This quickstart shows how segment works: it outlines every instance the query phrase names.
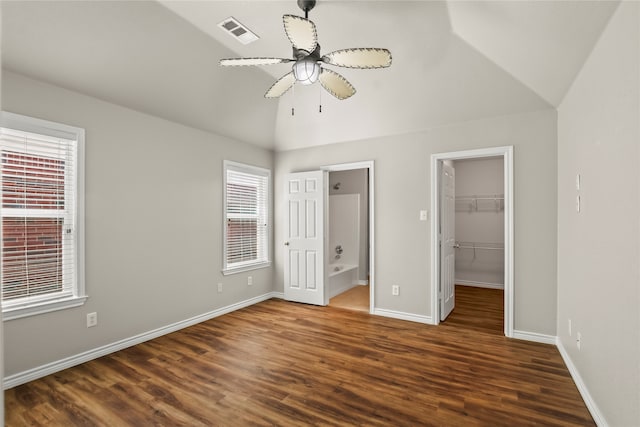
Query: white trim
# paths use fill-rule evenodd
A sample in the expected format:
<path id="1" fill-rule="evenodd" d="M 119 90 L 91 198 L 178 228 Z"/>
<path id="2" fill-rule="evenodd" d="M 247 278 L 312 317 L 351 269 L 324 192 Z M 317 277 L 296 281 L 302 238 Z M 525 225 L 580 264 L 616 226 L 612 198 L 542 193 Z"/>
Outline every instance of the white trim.
<path id="1" fill-rule="evenodd" d="M 368 281 L 364 280 L 358 280 L 354 283 L 361 286 L 365 286 L 368 285 Z"/>
<path id="2" fill-rule="evenodd" d="M 409 321 L 425 324 L 433 324 L 433 320 L 431 316 L 427 316 L 408 313 L 391 310 L 381 309 L 375 309 L 372 314 L 381 316 L 386 317 Z"/>
<path id="3" fill-rule="evenodd" d="M 465 280 L 455 279 L 455 284 L 458 285 L 474 287 L 482 288 L 495 289 L 504 289 L 504 284 L 492 283 L 487 282 L 469 281 Z"/>
<path id="4" fill-rule="evenodd" d="M 508 337 L 513 337 L 514 319 L 513 313 L 514 297 L 514 277 L 513 273 L 514 255 L 514 247 L 513 224 L 514 220 L 513 197 L 513 146 L 503 146 L 480 149 L 445 153 L 439 153 L 431 155 L 431 210 L 432 214 L 431 237 L 431 316 L 435 325 L 439 324 L 439 301 L 438 282 L 440 265 L 438 261 L 440 253 L 438 224 L 440 219 L 438 198 L 440 181 L 439 172 L 441 162 L 445 160 L 456 160 L 499 156 L 503 156 L 504 162 L 504 255 L 504 334 Z"/>
<path id="5" fill-rule="evenodd" d="M 569 371 L 571 376 L 579 391 L 583 400 L 596 424 L 601 427 L 606 427 L 609 425 L 604 416 L 598 407 L 595 401 L 589 392 L 577 369 L 565 348 L 564 347 L 559 337 L 556 337 L 555 343 Z"/>
<path id="6" fill-rule="evenodd" d="M 546 344 L 555 345 L 556 343 L 556 336 L 550 335 L 533 332 L 514 330 L 513 333 L 512 338 L 517 339 L 534 342 Z"/>
<path id="7" fill-rule="evenodd" d="M 259 269 L 266 268 L 271 266 L 271 261 L 262 262 L 243 266 L 224 270 L 220 272 L 225 276 L 243 272 Z"/>
<path id="8" fill-rule="evenodd" d="M 324 166 L 319 169 L 330 172 L 333 171 L 339 171 L 363 169 L 368 169 L 368 194 L 369 236 L 369 276 L 370 294 L 369 299 L 370 301 L 369 314 L 376 314 L 375 301 L 375 228 L 375 211 L 374 162 L 373 160 L 365 161 Z M 326 190 L 328 197 L 328 187 Z"/>
<path id="9" fill-rule="evenodd" d="M 65 299 L 53 300 L 49 299 L 38 303 L 32 303 L 24 306 L 14 307 L 8 307 L 3 310 L 3 322 L 21 318 L 71 308 L 80 306 L 84 304 L 88 298 L 88 296 L 71 296 Z"/>
<path id="10" fill-rule="evenodd" d="M 84 139 L 85 131 L 81 128 L 73 126 L 14 113 L 4 111 L 0 111 L 0 126 L 16 130 L 70 140 L 76 141 L 80 138 Z"/>
<path id="11" fill-rule="evenodd" d="M 202 322 L 261 302 L 273 298 L 282 298 L 283 294 L 275 292 L 271 292 L 236 303 L 181 321 L 162 327 L 128 338 L 123 339 L 91 350 L 34 368 L 8 376 L 4 378 L 3 386 L 5 390 L 89 361 L 106 355 L 144 342 Z"/>

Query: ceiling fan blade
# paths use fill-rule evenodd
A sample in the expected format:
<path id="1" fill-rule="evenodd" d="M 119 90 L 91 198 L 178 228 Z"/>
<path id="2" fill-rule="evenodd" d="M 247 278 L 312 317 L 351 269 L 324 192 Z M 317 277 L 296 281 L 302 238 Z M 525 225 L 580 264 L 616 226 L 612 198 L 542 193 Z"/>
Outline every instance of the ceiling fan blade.
<path id="1" fill-rule="evenodd" d="M 389 50 L 380 48 L 354 48 L 339 50 L 332 52 L 322 57 L 323 62 L 333 65 L 350 68 L 368 69 L 389 67 L 392 62 L 391 52 Z"/>
<path id="2" fill-rule="evenodd" d="M 278 58 L 258 57 L 253 58 L 236 58 L 220 59 L 220 66 L 246 66 L 269 65 L 291 62 L 291 59 Z"/>
<path id="3" fill-rule="evenodd" d="M 320 75 L 319 80 L 322 86 L 335 97 L 341 100 L 348 98 L 356 93 L 355 88 L 341 75 L 331 70 L 323 68 Z"/>
<path id="4" fill-rule="evenodd" d="M 271 87 L 265 94 L 265 98 L 276 98 L 281 96 L 287 91 L 294 85 L 296 80 L 292 71 L 282 77 L 274 83 Z"/>
<path id="5" fill-rule="evenodd" d="M 284 15 L 283 18 L 284 28 L 287 36 L 295 49 L 304 50 L 309 53 L 311 53 L 317 48 L 317 34 L 315 24 L 310 20 L 294 15 Z"/>

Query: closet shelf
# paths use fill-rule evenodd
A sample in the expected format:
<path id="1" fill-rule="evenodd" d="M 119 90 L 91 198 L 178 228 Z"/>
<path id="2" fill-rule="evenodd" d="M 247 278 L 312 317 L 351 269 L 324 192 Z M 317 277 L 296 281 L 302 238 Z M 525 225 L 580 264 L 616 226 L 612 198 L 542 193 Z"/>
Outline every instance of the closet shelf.
<path id="1" fill-rule="evenodd" d="M 487 212 L 492 211 L 499 212 L 504 209 L 504 195 L 500 194 L 493 195 L 484 195 L 462 196 L 458 196 L 454 199 L 456 203 L 455 207 L 457 212 L 474 212 L 483 211 Z"/>

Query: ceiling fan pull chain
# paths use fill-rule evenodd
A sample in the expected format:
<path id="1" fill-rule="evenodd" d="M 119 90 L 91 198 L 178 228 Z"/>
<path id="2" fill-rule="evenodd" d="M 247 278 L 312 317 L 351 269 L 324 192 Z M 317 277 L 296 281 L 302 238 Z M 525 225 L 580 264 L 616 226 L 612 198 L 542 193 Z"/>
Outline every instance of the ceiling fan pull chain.
<path id="1" fill-rule="evenodd" d="M 323 87 L 319 86 L 319 113 L 322 113 L 322 88 Z"/>
<path id="2" fill-rule="evenodd" d="M 294 116 L 295 114 L 295 83 L 292 87 L 292 100 L 291 115 Z"/>

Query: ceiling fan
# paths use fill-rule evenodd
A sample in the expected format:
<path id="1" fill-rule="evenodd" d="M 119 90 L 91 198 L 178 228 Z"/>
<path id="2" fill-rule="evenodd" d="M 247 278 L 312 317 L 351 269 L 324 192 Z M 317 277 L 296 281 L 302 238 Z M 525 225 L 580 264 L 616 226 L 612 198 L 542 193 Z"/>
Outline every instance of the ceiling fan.
<path id="1" fill-rule="evenodd" d="M 289 90 L 297 82 L 304 85 L 309 85 L 319 81 L 323 88 L 336 98 L 341 100 L 346 99 L 355 94 L 356 90 L 343 76 L 332 70 L 324 67 L 324 64 L 349 68 L 368 69 L 390 67 L 392 60 L 391 53 L 388 49 L 376 48 L 355 48 L 338 50 L 321 56 L 315 24 L 308 19 L 308 12 L 316 5 L 316 0 L 297 0 L 298 5 L 305 13 L 305 18 L 293 15 L 284 15 L 283 20 L 285 32 L 293 47 L 293 59 L 269 57 L 239 58 L 220 59 L 220 66 L 246 66 L 267 65 L 294 62 L 292 70 L 277 80 L 265 94 L 265 98 L 275 98 L 279 97 Z"/>

